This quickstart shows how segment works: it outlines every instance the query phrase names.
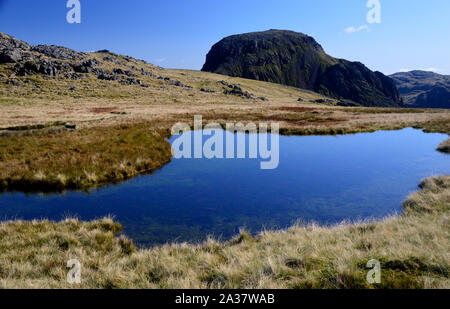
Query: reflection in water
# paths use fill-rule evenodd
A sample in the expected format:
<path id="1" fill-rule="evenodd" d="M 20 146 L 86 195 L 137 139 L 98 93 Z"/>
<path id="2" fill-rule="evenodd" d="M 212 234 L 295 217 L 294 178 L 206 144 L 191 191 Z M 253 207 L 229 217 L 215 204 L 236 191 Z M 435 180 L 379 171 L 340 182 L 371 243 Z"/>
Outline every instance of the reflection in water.
<path id="1" fill-rule="evenodd" d="M 441 134 L 426 134 L 418 130 L 406 129 L 399 131 L 383 131 L 374 133 L 334 137 L 315 136 L 311 137 L 279 137 L 280 149 L 279 168 L 272 170 L 260 170 L 260 160 L 250 159 L 185 159 L 175 160 L 153 175 L 138 177 L 125 183 L 92 191 L 89 195 L 78 192 L 69 192 L 62 196 L 58 195 L 44 196 L 40 195 L 4 194 L 0 196 L 0 219 L 23 219 L 46 218 L 58 220 L 67 216 L 77 216 L 83 220 L 89 220 L 113 214 L 124 226 L 126 234 L 143 245 L 173 241 L 196 241 L 205 239 L 207 235 L 228 238 L 236 234 L 241 227 L 257 232 L 263 228 L 284 228 L 298 221 L 313 221 L 323 224 L 331 224 L 345 220 L 355 220 L 367 218 L 380 218 L 401 210 L 401 203 L 410 192 L 414 191 L 422 178 L 436 174 L 450 174 L 450 157 L 434 151 L 438 144 L 448 136 Z"/>

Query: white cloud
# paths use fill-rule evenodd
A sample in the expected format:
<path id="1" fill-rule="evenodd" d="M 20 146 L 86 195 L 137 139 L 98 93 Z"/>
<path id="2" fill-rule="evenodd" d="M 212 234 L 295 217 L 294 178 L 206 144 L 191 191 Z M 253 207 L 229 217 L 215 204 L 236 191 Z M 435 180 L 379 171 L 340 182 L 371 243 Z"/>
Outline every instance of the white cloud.
<path id="1" fill-rule="evenodd" d="M 345 33 L 349 34 L 359 32 L 363 30 L 369 31 L 370 30 L 368 25 L 363 25 L 361 26 L 356 28 L 353 26 L 347 27 L 349 28 L 344 29 Z"/>
<path id="2" fill-rule="evenodd" d="M 158 59 L 154 59 L 154 62 L 157 63 L 161 63 L 166 61 L 166 58 L 160 58 Z"/>

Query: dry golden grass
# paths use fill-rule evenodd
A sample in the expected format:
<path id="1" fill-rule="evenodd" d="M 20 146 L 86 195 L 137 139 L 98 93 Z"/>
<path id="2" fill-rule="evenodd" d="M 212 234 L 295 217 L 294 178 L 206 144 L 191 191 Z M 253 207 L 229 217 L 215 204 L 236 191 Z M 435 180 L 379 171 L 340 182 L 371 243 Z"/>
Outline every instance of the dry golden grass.
<path id="1" fill-rule="evenodd" d="M 405 214 L 380 221 L 355 224 L 343 224 L 331 228 L 298 225 L 284 231 L 264 231 L 257 237 L 251 237 L 245 231 L 228 243 L 221 243 L 211 239 L 200 245 L 173 244 L 147 249 L 136 250 L 131 241 L 122 236 L 118 238 L 113 236 L 122 229 L 109 218 L 98 221 L 86 222 L 70 219 L 57 223 L 46 221 L 17 221 L 0 224 L 0 287 L 5 288 L 450 288 L 449 272 L 450 220 L 450 175 L 425 180 L 421 185 L 421 190 L 411 195 L 405 203 Z M 66 280 L 67 271 L 66 264 L 69 259 L 77 259 L 82 263 L 81 284 L 70 285 Z M 370 259 L 379 259 L 382 269 L 381 284 L 370 285 L 366 280 L 368 270 L 364 267 Z"/>

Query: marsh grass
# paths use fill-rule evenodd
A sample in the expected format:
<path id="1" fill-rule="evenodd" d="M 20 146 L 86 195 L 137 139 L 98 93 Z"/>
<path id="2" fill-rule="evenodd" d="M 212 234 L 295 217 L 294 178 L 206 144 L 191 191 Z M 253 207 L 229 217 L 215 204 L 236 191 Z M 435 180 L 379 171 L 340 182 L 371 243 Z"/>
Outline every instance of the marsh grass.
<path id="1" fill-rule="evenodd" d="M 46 124 L 14 126 L 0 130 L 0 191 L 43 192 L 61 192 L 67 190 L 82 190 L 87 191 L 93 188 L 126 180 L 141 174 L 151 173 L 171 161 L 171 147 L 165 138 L 169 137 L 170 124 L 174 124 L 176 119 L 183 119 L 193 127 L 193 115 L 187 114 L 183 118 L 179 116 L 175 118 L 164 118 L 159 121 L 90 127 L 79 130 L 67 129 L 73 127 L 64 122 L 54 122 Z M 239 116 L 216 113 L 205 113 L 204 124 L 217 121 L 225 130 L 227 122 L 240 122 L 246 124 L 250 121 L 262 120 L 269 122 L 296 123 L 296 127 L 281 125 L 279 133 L 283 135 L 339 135 L 372 132 L 379 130 L 398 130 L 411 126 L 411 123 L 376 125 L 363 123 L 351 126 L 329 126 L 328 123 L 338 123 L 345 120 L 331 112 L 319 112 L 308 111 L 301 113 L 281 113 L 276 115 L 250 114 L 244 120 Z M 425 132 L 450 132 L 449 122 L 426 122 L 417 128 L 423 127 Z M 439 145 L 438 151 L 448 151 L 448 140 Z M 105 110 L 109 113 L 116 108 L 105 108 L 97 112 Z"/>
<path id="2" fill-rule="evenodd" d="M 244 231 L 228 242 L 220 242 L 210 238 L 201 245 L 181 244 L 169 244 L 148 249 L 136 249 L 131 241 L 124 236 L 115 237 L 121 230 L 121 226 L 110 218 L 89 222 L 81 222 L 75 219 L 68 219 L 58 223 L 47 221 L 16 221 L 0 223 L 0 287 L 5 288 L 234 288 L 364 288 L 450 288 L 449 273 L 449 234 L 450 176 L 442 176 L 423 180 L 420 191 L 411 195 L 404 204 L 405 213 L 379 222 L 370 222 L 323 227 L 312 225 L 297 225 L 282 231 L 264 231 L 255 238 Z M 69 259 L 78 259 L 82 265 L 82 282 L 79 286 L 66 283 L 66 264 Z M 382 269 L 381 284 L 370 285 L 366 280 L 367 273 L 366 264 L 370 259 L 379 259 Z"/>
<path id="3" fill-rule="evenodd" d="M 66 190 L 87 190 L 94 187 L 122 181 L 143 173 L 150 173 L 163 166 L 171 160 L 171 146 L 165 139 L 164 130 L 159 132 L 150 128 L 148 124 L 144 124 L 120 125 L 81 130 L 53 135 L 0 138 L 0 191 L 47 192 L 54 192 Z"/>
<path id="4" fill-rule="evenodd" d="M 444 153 L 450 153 L 450 138 L 445 141 L 444 141 L 438 146 L 437 150 Z"/>

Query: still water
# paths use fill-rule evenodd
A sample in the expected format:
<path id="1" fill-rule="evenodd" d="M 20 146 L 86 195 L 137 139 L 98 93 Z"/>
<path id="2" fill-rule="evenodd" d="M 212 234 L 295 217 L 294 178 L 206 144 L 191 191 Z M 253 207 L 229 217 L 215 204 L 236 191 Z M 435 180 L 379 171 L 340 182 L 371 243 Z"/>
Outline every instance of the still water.
<path id="1" fill-rule="evenodd" d="M 326 224 L 370 218 L 381 218 L 401 211 L 402 202 L 410 192 L 414 191 L 422 178 L 438 174 L 450 174 L 450 156 L 438 153 L 435 148 L 449 136 L 442 134 L 426 134 L 419 130 L 406 129 L 399 131 L 386 131 L 334 137 L 313 136 L 309 137 L 293 137 L 279 136 L 279 167 L 273 170 L 260 170 L 260 160 L 250 159 L 176 159 L 152 175 L 137 177 L 127 182 L 94 190 L 89 194 L 78 192 L 68 192 L 63 195 L 26 195 L 22 193 L 7 193 L 0 195 L 0 220 L 11 219 L 47 219 L 58 220 L 68 216 L 75 216 L 84 221 L 112 215 L 123 224 L 126 234 L 142 246 L 173 241 L 194 242 L 204 240 L 209 234 L 224 240 L 233 237 L 242 227 L 255 233 L 265 228 L 270 229 L 284 228 L 299 221 Z"/>

